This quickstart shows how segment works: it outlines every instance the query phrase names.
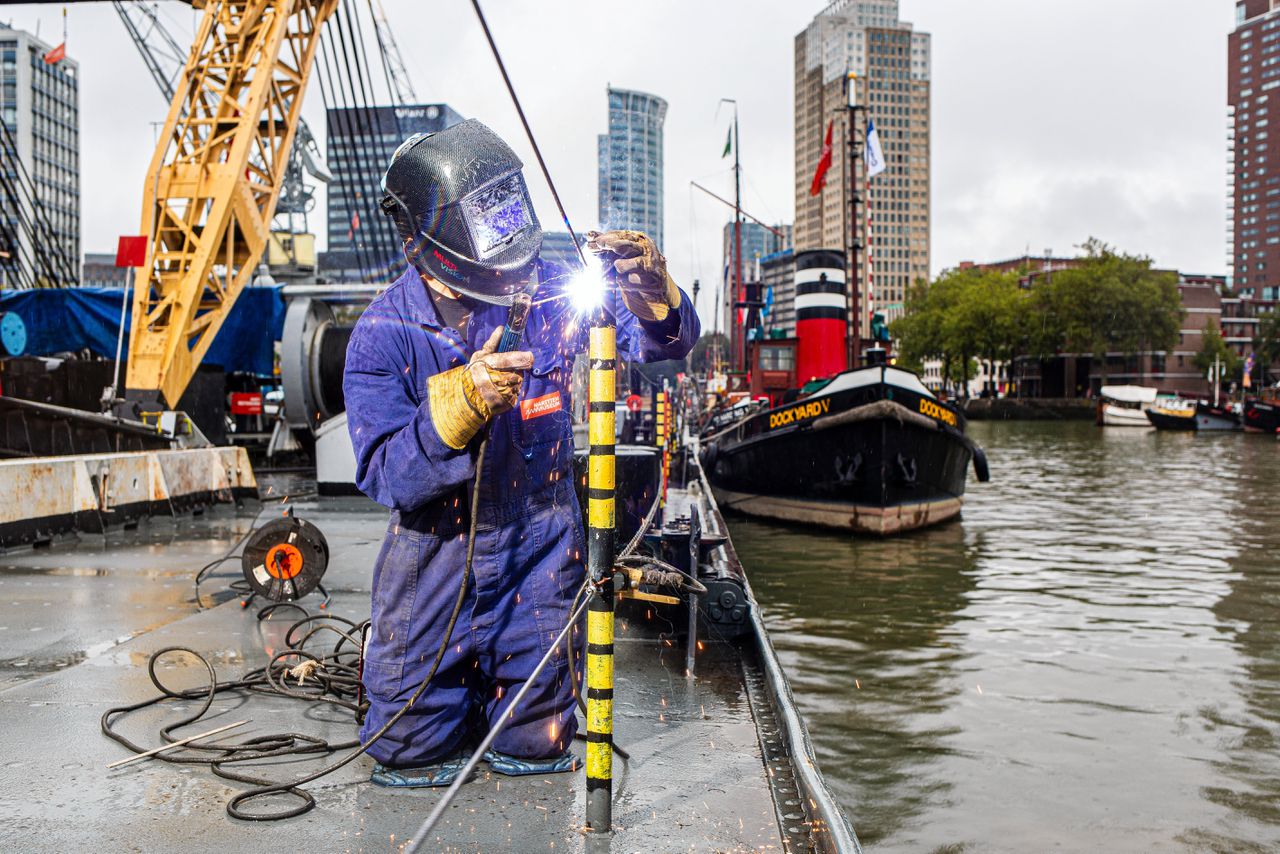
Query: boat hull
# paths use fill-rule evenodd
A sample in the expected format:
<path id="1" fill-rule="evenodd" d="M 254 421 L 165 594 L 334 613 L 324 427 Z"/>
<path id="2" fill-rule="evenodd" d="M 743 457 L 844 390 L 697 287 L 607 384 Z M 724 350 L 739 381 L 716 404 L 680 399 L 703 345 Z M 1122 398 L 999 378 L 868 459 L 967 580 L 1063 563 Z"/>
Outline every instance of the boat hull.
<path id="1" fill-rule="evenodd" d="M 1103 404 L 1102 411 L 1102 426 L 1125 427 L 1150 427 L 1151 423 L 1142 409 L 1130 408 L 1109 404 Z"/>
<path id="2" fill-rule="evenodd" d="M 1160 430 L 1195 431 L 1197 427 L 1196 418 L 1194 411 L 1179 413 L 1150 409 L 1146 411 L 1146 416 L 1152 426 Z"/>
<path id="3" fill-rule="evenodd" d="M 1195 418 L 1197 432 L 1239 432 L 1242 428 L 1240 419 L 1232 410 L 1201 404 L 1197 405 Z"/>
<path id="4" fill-rule="evenodd" d="M 1280 403 L 1250 399 L 1246 399 L 1243 409 L 1243 424 L 1245 431 L 1276 434 L 1280 432 Z"/>
<path id="5" fill-rule="evenodd" d="M 712 487 L 718 503 L 749 516 L 843 530 L 871 536 L 890 536 L 941 523 L 959 516 L 963 499 L 956 497 L 886 507 L 785 497 L 746 494 Z"/>
<path id="6" fill-rule="evenodd" d="M 703 463 L 721 507 L 761 518 L 826 527 L 871 535 L 892 535 L 943 522 L 960 514 L 968 467 L 973 459 L 972 443 L 963 436 L 963 416 L 931 399 L 892 387 L 885 396 L 886 386 L 873 386 L 851 394 L 833 395 L 827 404 L 817 394 L 798 405 L 824 407 L 822 416 L 780 429 L 767 427 L 789 408 L 782 407 L 747 419 L 744 425 L 713 438 L 707 443 Z M 955 421 L 941 422 L 921 412 L 936 414 Z"/>

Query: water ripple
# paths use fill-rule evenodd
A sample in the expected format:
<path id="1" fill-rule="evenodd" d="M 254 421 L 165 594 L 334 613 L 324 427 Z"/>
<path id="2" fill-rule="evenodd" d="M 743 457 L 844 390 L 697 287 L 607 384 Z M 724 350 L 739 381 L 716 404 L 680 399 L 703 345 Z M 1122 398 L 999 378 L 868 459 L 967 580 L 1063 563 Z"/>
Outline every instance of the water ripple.
<path id="1" fill-rule="evenodd" d="M 816 744 L 820 763 L 865 841 L 876 851 L 982 850 L 1023 851 L 1062 847 L 1092 851 L 1173 850 L 1280 850 L 1280 540 L 1280 443 L 1263 436 L 1199 436 L 1098 428 L 1090 424 L 976 424 L 972 433 L 991 455 L 992 483 L 971 486 L 962 522 L 882 543 L 733 519 L 732 531 Z"/>

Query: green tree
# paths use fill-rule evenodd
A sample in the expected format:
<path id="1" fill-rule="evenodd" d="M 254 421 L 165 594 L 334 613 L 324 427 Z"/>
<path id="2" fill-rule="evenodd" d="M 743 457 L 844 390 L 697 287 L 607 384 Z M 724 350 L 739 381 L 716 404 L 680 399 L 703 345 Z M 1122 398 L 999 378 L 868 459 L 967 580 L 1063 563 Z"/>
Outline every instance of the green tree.
<path id="1" fill-rule="evenodd" d="M 1262 316 L 1259 323 L 1258 333 L 1253 343 L 1253 348 L 1255 355 L 1255 376 L 1259 378 L 1263 386 L 1269 382 L 1268 370 L 1271 366 L 1280 361 L 1280 309 L 1274 309 Z"/>
<path id="2" fill-rule="evenodd" d="M 897 341 L 901 365 L 921 365 L 927 360 L 942 361 L 944 384 L 956 379 L 966 387 L 976 359 L 987 362 L 989 370 L 995 362 L 1009 360 L 1020 351 L 1027 323 L 1028 296 L 1020 286 L 1018 275 L 976 268 L 946 270 L 931 284 L 920 282 L 908 293 L 905 315 L 891 325 L 891 333 Z"/>
<path id="3" fill-rule="evenodd" d="M 1194 364 L 1206 376 L 1216 363 L 1221 366 L 1224 381 L 1240 375 L 1242 362 L 1239 355 L 1226 342 L 1216 321 L 1210 319 L 1202 332 L 1201 348 L 1193 358 Z"/>
<path id="4" fill-rule="evenodd" d="M 1079 267 L 1055 272 L 1037 281 L 1034 288 L 1033 313 L 1041 318 L 1041 331 L 1033 337 L 1039 356 L 1062 351 L 1089 354 L 1099 360 L 1105 377 L 1107 352 L 1117 352 L 1131 356 L 1145 350 L 1171 350 L 1176 343 L 1183 315 L 1175 273 L 1152 270 L 1150 258 L 1121 254 L 1093 237 L 1083 245 L 1086 255 Z"/>

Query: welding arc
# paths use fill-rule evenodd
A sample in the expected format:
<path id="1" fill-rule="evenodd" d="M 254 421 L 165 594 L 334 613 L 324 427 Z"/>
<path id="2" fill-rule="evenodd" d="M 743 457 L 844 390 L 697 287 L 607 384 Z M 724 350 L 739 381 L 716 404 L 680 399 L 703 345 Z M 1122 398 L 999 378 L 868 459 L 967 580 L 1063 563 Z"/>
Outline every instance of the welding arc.
<path id="1" fill-rule="evenodd" d="M 548 647 L 541 659 L 508 705 L 506 714 L 502 715 L 474 751 L 469 760 L 409 842 L 406 851 L 410 854 L 419 850 L 423 840 L 432 829 L 498 735 L 513 718 L 511 713 L 516 709 L 562 642 L 566 640 L 587 605 L 589 598 L 581 603 L 570 615 L 560 633 Z M 576 604 L 582 597 L 582 592 L 590 586 L 590 579 L 585 581 L 573 600 Z"/>
<path id="2" fill-rule="evenodd" d="M 550 173 L 507 71 L 505 65 L 478 0 L 472 0 L 472 4 L 513 103 L 565 226 L 570 235 L 581 264 L 584 269 L 588 268 L 587 261 Z"/>

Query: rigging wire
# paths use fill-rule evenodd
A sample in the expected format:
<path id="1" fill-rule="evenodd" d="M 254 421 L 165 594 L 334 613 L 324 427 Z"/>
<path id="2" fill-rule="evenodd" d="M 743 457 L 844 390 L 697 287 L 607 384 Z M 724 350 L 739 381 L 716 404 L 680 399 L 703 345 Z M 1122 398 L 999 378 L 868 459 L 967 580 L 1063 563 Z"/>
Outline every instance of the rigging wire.
<path id="1" fill-rule="evenodd" d="M 393 74 L 388 56 L 388 45 L 384 42 L 382 28 L 378 24 L 375 10 L 373 4 L 373 0 L 365 0 L 373 23 L 373 28 L 378 45 L 380 58 L 388 93 L 388 104 L 404 103 L 396 93 L 393 83 Z"/>
<path id="2" fill-rule="evenodd" d="M 370 73 L 366 90 L 366 70 L 369 66 L 365 37 L 358 6 L 353 9 L 351 4 L 343 4 L 344 13 L 347 17 L 347 27 L 351 32 L 357 78 L 359 82 L 366 127 L 377 127 L 377 138 L 381 144 L 372 146 L 380 159 L 390 159 L 382 154 L 386 146 L 384 142 L 386 132 L 383 126 L 383 112 L 374 105 L 376 93 Z M 392 231 L 389 220 L 383 215 L 380 208 L 381 191 L 380 182 L 369 196 L 373 210 L 370 226 L 375 232 L 381 245 L 386 244 L 389 250 L 383 253 L 381 275 L 390 276 L 400 254 L 398 243 L 391 237 Z M 394 126 L 391 130 L 396 145 L 400 143 L 398 126 Z M 387 104 L 395 104 L 394 95 Z"/>
<path id="3" fill-rule="evenodd" d="M 70 262 L 65 244 L 55 237 L 55 233 L 46 215 L 33 180 L 18 152 L 17 144 L 10 131 L 7 122 L 0 120 L 0 130 L 4 137 L 4 147 L 11 155 L 12 162 L 16 167 L 16 173 L 11 182 L 8 175 L 3 176 L 7 193 L 13 197 L 20 219 L 24 217 L 21 199 L 10 188 L 15 185 L 22 190 L 30 207 L 30 216 L 26 225 L 34 249 L 44 260 L 47 272 L 63 286 L 75 285 L 76 279 L 74 265 Z M 46 241 L 53 244 L 53 258 L 45 251 Z M 34 268 L 31 277 L 35 278 Z M 38 224 L 40 231 L 33 224 Z"/>
<path id="4" fill-rule="evenodd" d="M 590 268 L 558 192 L 507 71 L 478 0 L 472 0 L 472 4 L 512 101 L 565 226 L 572 240 L 580 262 L 583 268 Z"/>
<path id="5" fill-rule="evenodd" d="M 330 54 L 331 46 L 330 24 L 321 31 L 320 50 L 318 57 L 323 74 L 317 75 L 320 79 L 322 96 L 325 104 L 327 117 L 332 116 L 332 122 L 327 120 L 327 131 L 331 131 L 341 124 L 346 124 L 347 160 L 354 157 L 354 147 L 350 142 L 351 135 L 349 114 L 338 105 L 337 88 L 333 78 L 336 69 L 336 62 Z M 342 209 L 346 216 L 346 223 L 351 232 L 350 249 L 361 269 L 362 279 L 365 271 L 371 269 L 370 259 L 367 248 L 357 234 L 351 219 L 355 194 L 346 169 L 337 169 L 336 174 L 343 201 Z M 330 193 L 328 199 L 331 214 L 334 200 Z"/>
<path id="6" fill-rule="evenodd" d="M 345 75 L 339 74 L 340 81 L 345 82 L 344 103 L 348 92 L 350 108 L 349 121 L 358 124 L 361 116 L 365 125 L 364 131 L 353 135 L 360 150 L 358 162 L 363 161 L 365 168 L 357 172 L 367 172 L 381 160 L 381 151 L 367 138 L 373 129 L 370 119 L 368 100 L 364 85 L 364 76 L 358 54 L 354 47 L 355 32 L 350 23 L 350 5 L 341 3 L 338 14 L 331 19 L 333 30 L 342 47 L 338 55 L 346 71 Z M 370 240 L 375 258 L 375 266 L 366 274 L 379 279 L 384 277 L 393 257 L 399 253 L 394 244 L 389 252 L 387 245 L 388 230 L 377 204 L 380 193 L 377 187 L 356 188 L 359 198 L 355 202 L 363 208 L 365 222 L 361 222 L 361 228 Z M 355 90 L 357 78 L 364 97 Z M 348 46 L 348 36 L 353 41 L 353 46 Z"/>

